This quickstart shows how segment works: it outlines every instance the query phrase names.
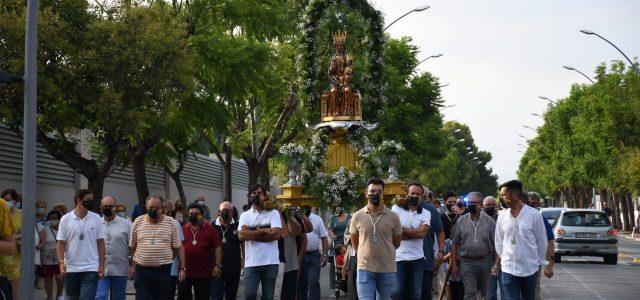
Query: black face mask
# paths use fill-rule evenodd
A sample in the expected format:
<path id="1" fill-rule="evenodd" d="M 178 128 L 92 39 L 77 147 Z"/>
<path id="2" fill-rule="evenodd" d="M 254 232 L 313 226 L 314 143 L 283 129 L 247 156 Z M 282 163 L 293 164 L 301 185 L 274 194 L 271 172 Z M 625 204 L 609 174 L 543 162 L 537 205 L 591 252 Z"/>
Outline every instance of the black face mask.
<path id="1" fill-rule="evenodd" d="M 83 207 L 90 211 L 92 211 L 94 206 L 93 201 L 94 200 L 89 200 L 91 201 L 83 201 L 82 204 Z"/>
<path id="2" fill-rule="evenodd" d="M 113 214 L 113 210 L 110 208 L 104 208 L 106 209 L 102 209 L 102 214 L 107 217 L 111 217 Z"/>
<path id="3" fill-rule="evenodd" d="M 219 215 L 221 218 L 223 220 L 227 222 L 230 221 L 231 217 L 230 218 L 230 213 L 222 212 L 220 212 Z"/>
<path id="4" fill-rule="evenodd" d="M 457 203 L 457 207 L 459 208 L 463 208 L 464 206 L 465 205 L 461 202 L 459 203 Z"/>
<path id="5" fill-rule="evenodd" d="M 252 196 L 250 200 L 253 205 L 260 206 L 261 204 L 261 197 L 258 195 L 254 195 L 256 196 Z"/>
<path id="6" fill-rule="evenodd" d="M 470 213 L 474 214 L 478 212 L 477 205 L 473 204 L 469 204 L 467 208 Z"/>
<path id="7" fill-rule="evenodd" d="M 491 216 L 495 215 L 496 209 L 495 207 L 484 207 L 484 209 L 485 213 L 486 213 Z"/>
<path id="8" fill-rule="evenodd" d="M 369 200 L 374 206 L 378 206 L 380 203 L 380 195 L 376 193 L 377 194 L 374 194 L 369 196 Z"/>
<path id="9" fill-rule="evenodd" d="M 157 219 L 159 214 L 157 210 L 153 209 L 153 210 L 148 211 L 148 216 L 152 219 Z"/>
<path id="10" fill-rule="evenodd" d="M 199 223 L 199 220 L 197 215 L 189 215 L 189 221 L 190 223 L 195 225 Z"/>
<path id="11" fill-rule="evenodd" d="M 407 198 L 409 204 L 413 206 L 417 206 L 419 202 L 420 199 L 417 197 L 411 197 L 411 196 Z"/>
<path id="12" fill-rule="evenodd" d="M 449 203 L 445 205 L 447 210 L 450 211 L 451 211 L 451 210 L 454 205 L 455 204 Z"/>

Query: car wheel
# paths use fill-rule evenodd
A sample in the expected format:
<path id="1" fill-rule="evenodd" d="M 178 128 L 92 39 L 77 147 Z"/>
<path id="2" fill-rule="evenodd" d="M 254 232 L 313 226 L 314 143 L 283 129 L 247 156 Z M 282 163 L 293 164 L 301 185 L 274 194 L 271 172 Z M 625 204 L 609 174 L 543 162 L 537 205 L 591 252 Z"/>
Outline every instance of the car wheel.
<path id="1" fill-rule="evenodd" d="M 611 254 L 613 255 L 609 255 L 605 256 L 604 261 L 606 264 L 617 265 L 617 262 L 618 258 L 616 254 Z"/>
<path id="2" fill-rule="evenodd" d="M 553 261 L 554 259 L 554 263 L 561 263 L 561 255 L 559 254 L 554 254 Z"/>

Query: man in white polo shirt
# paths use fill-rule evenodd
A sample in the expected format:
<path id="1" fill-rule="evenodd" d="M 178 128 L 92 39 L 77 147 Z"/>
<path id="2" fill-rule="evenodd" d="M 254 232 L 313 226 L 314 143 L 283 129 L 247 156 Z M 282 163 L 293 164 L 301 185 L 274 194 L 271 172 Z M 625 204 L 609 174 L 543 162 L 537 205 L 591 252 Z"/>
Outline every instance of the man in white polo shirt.
<path id="1" fill-rule="evenodd" d="M 394 205 L 391 210 L 398 214 L 402 227 L 402 240 L 396 252 L 396 266 L 397 270 L 394 291 L 392 295 L 393 299 L 405 299 L 404 294 L 405 282 L 408 282 L 409 292 L 409 299 L 416 300 L 422 299 L 422 288 L 423 274 L 426 267 L 426 263 L 423 243 L 423 239 L 429 230 L 429 226 L 431 219 L 431 213 L 427 210 L 422 208 L 421 203 L 421 199 L 424 192 L 422 185 L 416 182 L 412 182 L 407 185 L 406 194 L 406 203 L 400 205 Z"/>
<path id="2" fill-rule="evenodd" d="M 241 215 L 238 224 L 238 231 L 239 239 L 245 242 L 244 287 L 245 299 L 252 300 L 256 299 L 258 286 L 262 284 L 262 300 L 272 300 L 274 297 L 274 293 L 279 264 L 278 240 L 281 234 L 282 224 L 280 214 L 276 209 L 266 211 L 263 206 L 264 202 L 268 200 L 266 196 L 266 191 L 262 185 L 256 184 L 249 189 L 249 195 L 252 207 Z"/>
<path id="3" fill-rule="evenodd" d="M 98 281 L 104 275 L 105 255 L 104 233 L 102 224 L 102 220 L 98 214 L 92 212 L 94 201 L 92 191 L 85 189 L 79 189 L 76 194 L 74 201 L 76 206 L 74 210 L 62 217 L 59 224 L 56 249 L 59 262 L 61 276 L 64 277 L 64 283 L 68 300 L 81 299 L 95 299 Z"/>
<path id="4" fill-rule="evenodd" d="M 305 213 L 312 225 L 312 231 L 307 233 L 307 242 L 306 253 L 303 259 L 301 270 L 301 274 L 298 285 L 297 296 L 299 300 L 317 300 L 321 299 L 320 282 L 321 267 L 325 267 L 327 263 L 328 241 L 328 232 L 323 221 L 317 214 L 311 213 L 312 208 L 305 206 Z"/>

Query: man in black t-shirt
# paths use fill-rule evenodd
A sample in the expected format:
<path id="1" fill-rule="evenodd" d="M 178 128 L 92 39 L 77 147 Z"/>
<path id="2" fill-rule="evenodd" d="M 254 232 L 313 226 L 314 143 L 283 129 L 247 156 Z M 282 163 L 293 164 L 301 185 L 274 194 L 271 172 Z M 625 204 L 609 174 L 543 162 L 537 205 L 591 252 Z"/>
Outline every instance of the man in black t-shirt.
<path id="1" fill-rule="evenodd" d="M 212 299 L 236 299 L 242 265 L 243 248 L 242 243 L 238 237 L 238 224 L 233 219 L 234 206 L 229 202 L 224 202 L 219 205 L 218 217 L 213 223 L 214 227 L 217 231 L 222 241 L 223 258 L 222 265 L 222 274 L 219 280 L 213 279 L 211 295 Z"/>
<path id="2" fill-rule="evenodd" d="M 457 215 L 454 211 L 454 208 L 457 195 L 453 192 L 447 192 L 444 196 L 445 205 L 446 209 L 445 213 L 440 216 L 444 229 L 445 235 L 445 239 L 450 239 L 452 229 L 455 224 L 457 219 Z"/>

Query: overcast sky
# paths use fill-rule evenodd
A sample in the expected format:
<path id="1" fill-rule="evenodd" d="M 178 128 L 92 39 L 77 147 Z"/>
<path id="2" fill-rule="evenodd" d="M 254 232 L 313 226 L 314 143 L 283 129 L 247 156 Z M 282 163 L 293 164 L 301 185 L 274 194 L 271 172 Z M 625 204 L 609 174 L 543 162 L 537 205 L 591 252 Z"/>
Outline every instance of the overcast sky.
<path id="1" fill-rule="evenodd" d="M 599 38 L 580 33 L 578 29 L 587 28 L 600 34 L 613 42 L 632 58 L 640 55 L 640 1 L 630 0 L 587 1 L 583 0 L 562 1 L 552 0 L 520 1 L 378 0 L 371 3 L 384 13 L 387 24 L 411 9 L 427 4 L 432 7 L 428 10 L 411 14 L 389 28 L 392 37 L 411 36 L 421 51 L 420 58 L 442 52 L 444 56 L 426 61 L 419 67 L 438 76 L 443 84 L 451 84 L 441 90 L 446 104 L 456 106 L 442 110 L 446 120 L 455 120 L 469 125 L 478 148 L 493 153 L 493 161 L 489 164 L 502 182 L 516 177 L 516 173 L 524 148 L 515 144 L 527 144 L 519 135 L 533 137 L 536 133 L 522 125 L 537 128 L 543 121 L 530 113 L 543 113 L 548 104 L 539 99 L 540 95 L 554 99 L 566 97 L 572 83 L 584 83 L 588 80 L 575 72 L 565 70 L 562 65 L 571 65 L 592 77 L 597 64 L 625 58 L 614 49 Z"/>

